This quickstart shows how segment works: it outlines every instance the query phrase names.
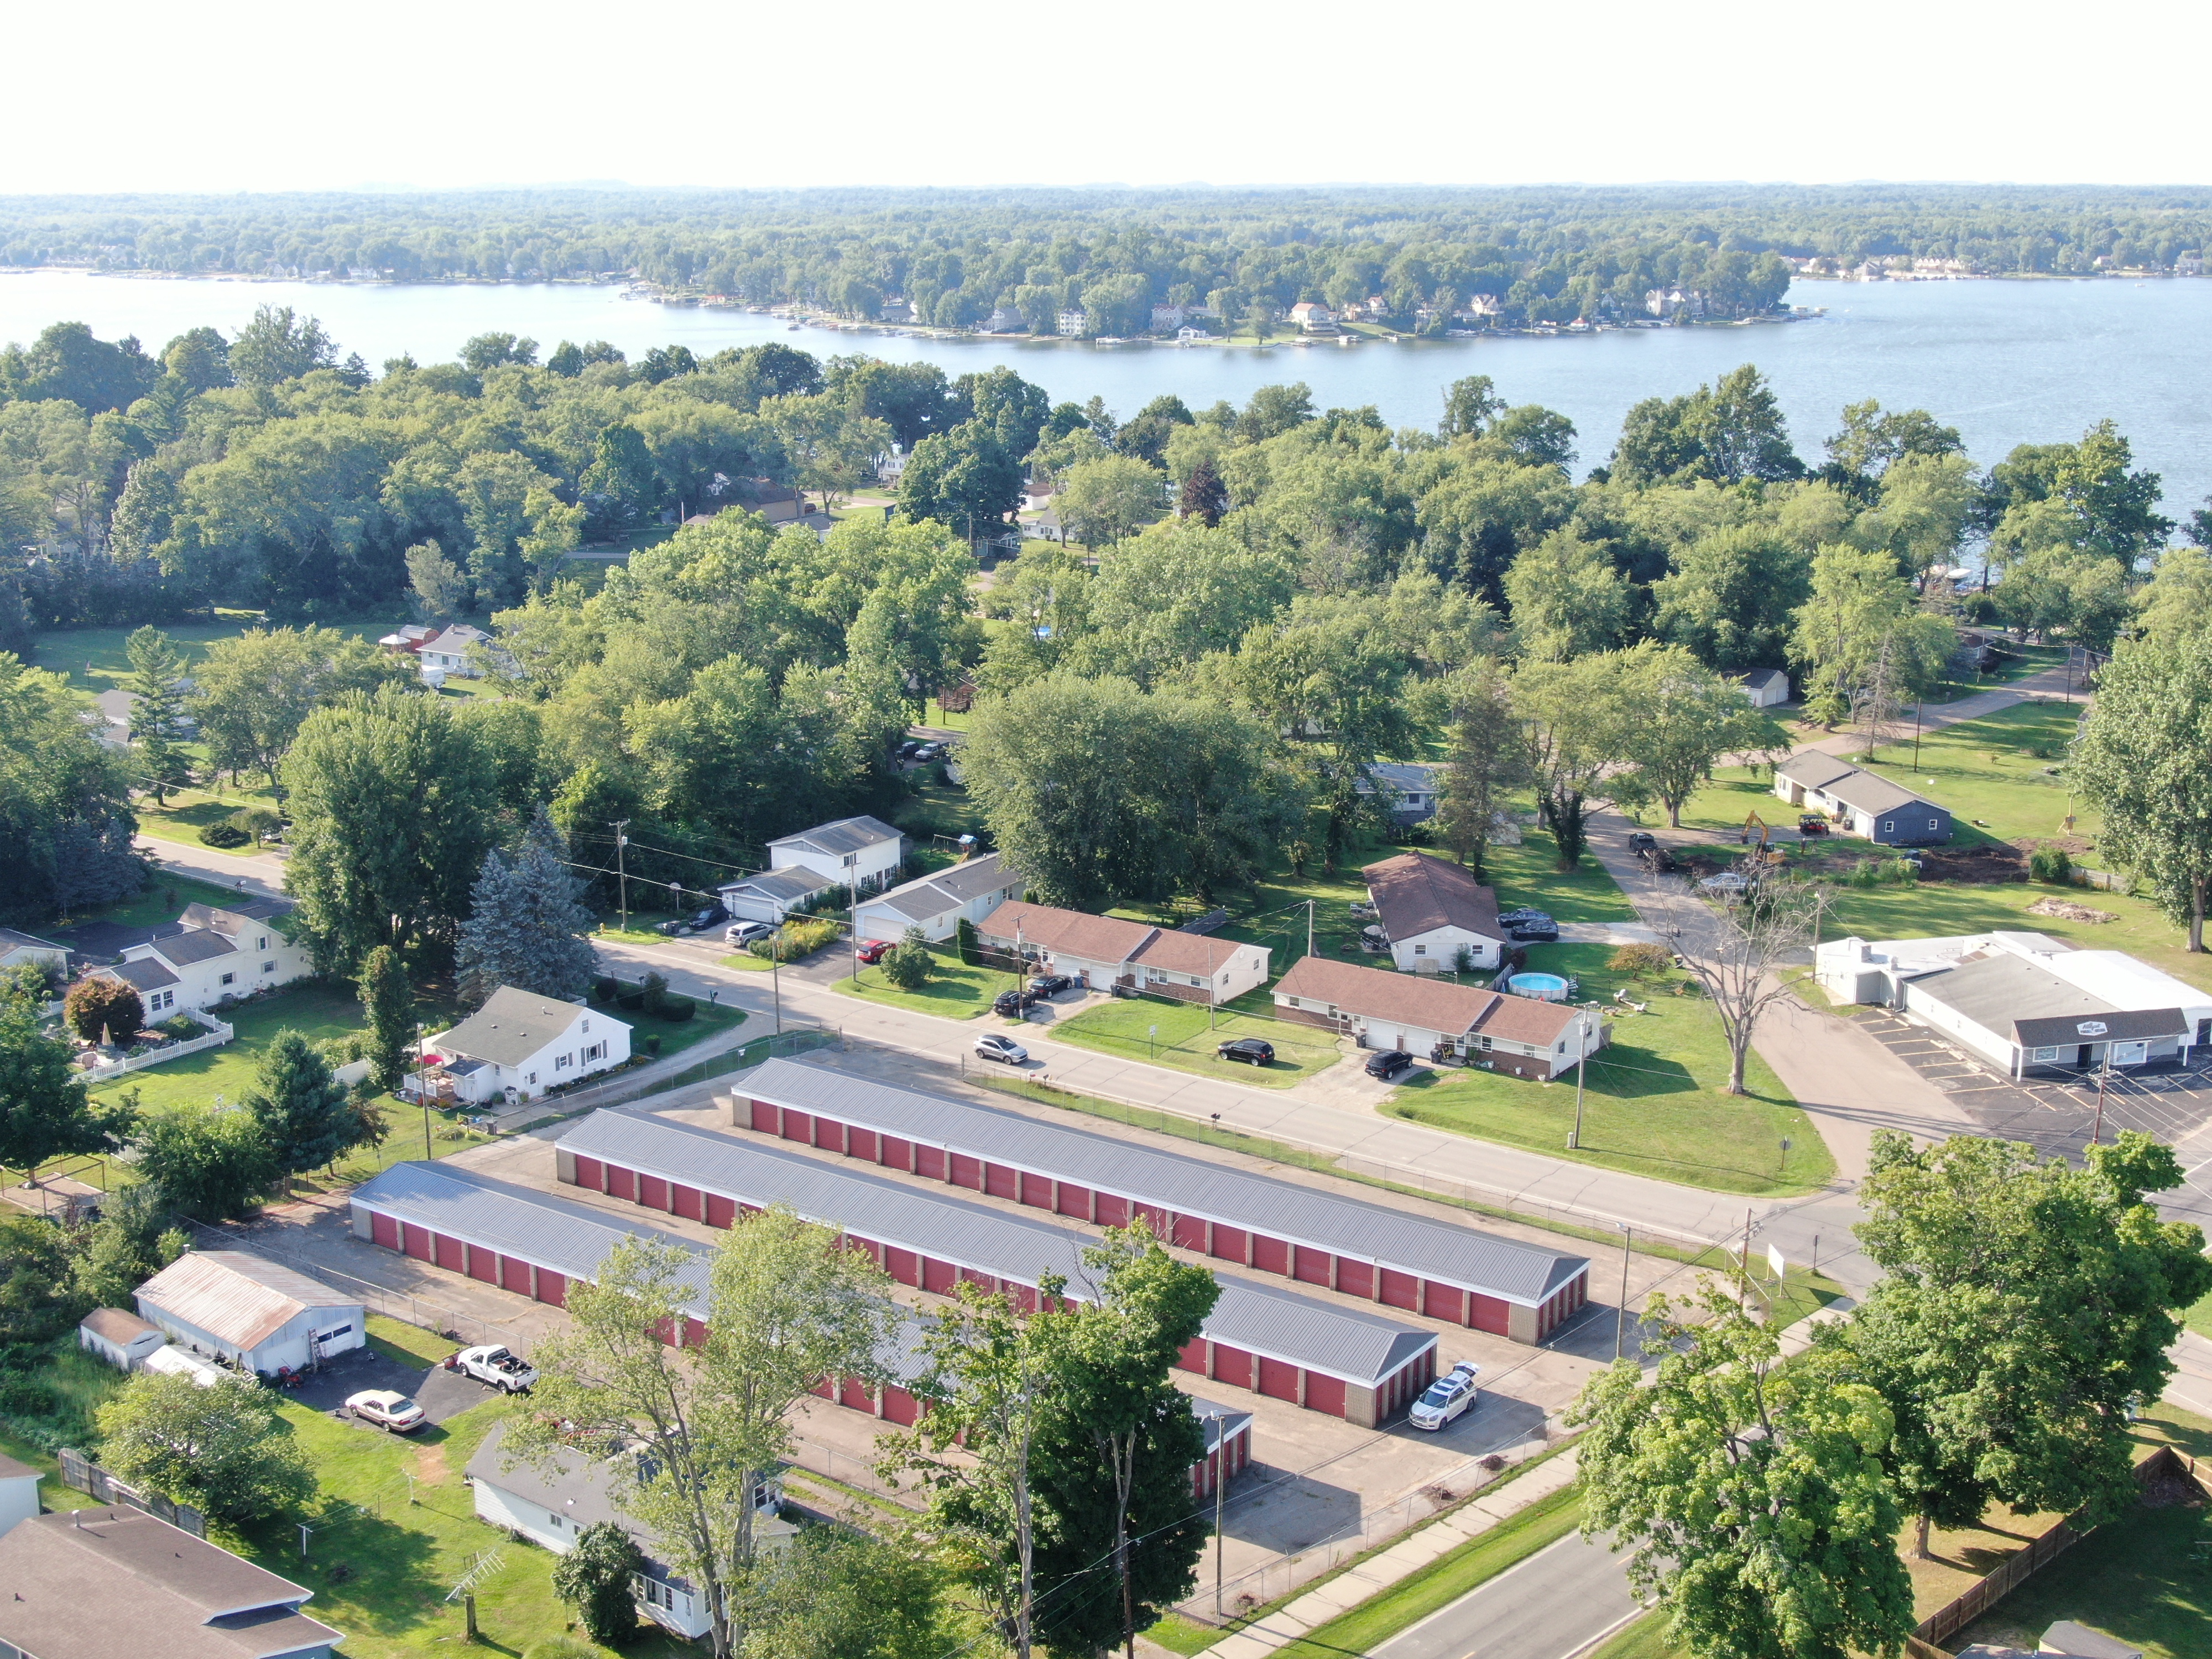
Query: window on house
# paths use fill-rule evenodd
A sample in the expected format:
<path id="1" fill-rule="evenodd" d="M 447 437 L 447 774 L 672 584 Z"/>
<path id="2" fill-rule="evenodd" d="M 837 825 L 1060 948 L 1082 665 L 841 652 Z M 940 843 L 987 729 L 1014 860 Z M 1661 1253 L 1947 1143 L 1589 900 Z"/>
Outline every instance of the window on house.
<path id="1" fill-rule="evenodd" d="M 264 960 L 261 965 L 261 972 L 264 974 L 272 974 L 276 971 L 276 964 L 274 960 Z"/>
<path id="2" fill-rule="evenodd" d="M 1192 987 L 1203 988 L 1206 981 L 1194 977 L 1189 979 L 1188 982 Z"/>
<path id="3" fill-rule="evenodd" d="M 556 1513 L 549 1513 L 549 1522 L 550 1529 L 557 1531 L 562 1529 L 563 1525 L 563 1517 Z"/>
<path id="4" fill-rule="evenodd" d="M 538 1081 L 538 1074 L 533 1071 L 527 1074 L 525 1080 L 527 1085 L 535 1086 Z"/>
<path id="5" fill-rule="evenodd" d="M 2059 1049 L 2055 1046 L 2039 1046 L 2033 1050 L 2033 1060 L 2039 1062 L 2054 1061 L 2058 1058 Z"/>
<path id="6" fill-rule="evenodd" d="M 1940 819 L 1931 817 L 1929 823 L 1929 828 L 1931 832 L 1938 830 L 1940 827 Z"/>
<path id="7" fill-rule="evenodd" d="M 224 986 L 229 986 L 234 982 L 236 976 L 234 972 L 231 973 L 226 973 L 221 975 L 220 983 Z"/>
<path id="8" fill-rule="evenodd" d="M 556 1056 L 554 1064 L 554 1069 L 557 1071 L 568 1068 L 573 1063 L 574 1058 L 571 1054 Z"/>
<path id="9" fill-rule="evenodd" d="M 589 1021 L 587 1018 L 580 1022 L 580 1031 L 588 1035 L 589 1028 Z"/>
<path id="10" fill-rule="evenodd" d="M 1895 829 L 1895 823 L 1893 820 L 1886 820 L 1883 823 L 1883 833 L 1893 833 Z"/>
<path id="11" fill-rule="evenodd" d="M 1563 1054 L 1567 1051 L 1567 1043 L 1565 1039 L 1561 1039 L 1557 1045 L 1557 1052 Z"/>
<path id="12" fill-rule="evenodd" d="M 268 941 L 265 935 L 257 938 L 256 951 L 265 951 L 268 947 Z"/>
<path id="13" fill-rule="evenodd" d="M 1414 947 L 1414 953 L 1418 956 L 1425 955 L 1426 951 L 1425 944 L 1416 944 Z"/>
<path id="14" fill-rule="evenodd" d="M 584 1048 L 582 1058 L 586 1064 L 605 1058 L 607 1052 L 607 1047 L 605 1042 Z"/>

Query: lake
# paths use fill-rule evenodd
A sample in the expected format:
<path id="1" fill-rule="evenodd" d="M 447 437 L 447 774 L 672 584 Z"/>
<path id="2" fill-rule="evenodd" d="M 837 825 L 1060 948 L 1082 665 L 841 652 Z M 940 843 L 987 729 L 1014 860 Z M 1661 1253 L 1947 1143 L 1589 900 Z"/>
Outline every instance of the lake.
<path id="1" fill-rule="evenodd" d="M 1464 374 L 1489 374 L 1510 401 L 1544 403 L 1576 422 L 1584 468 L 1606 458 L 1627 408 L 1643 397 L 1683 393 L 1746 361 L 1756 362 L 1776 387 L 1800 453 L 1815 461 L 1844 404 L 1873 396 L 1888 408 L 1923 406 L 1961 430 L 1976 460 L 1988 465 L 2020 443 L 2063 441 L 2110 416 L 2132 441 L 2138 463 L 2163 475 L 2166 512 L 2179 517 L 2212 490 L 2212 280 L 1796 284 L 1791 302 L 1827 308 L 1821 319 L 1784 325 L 1614 331 L 1578 336 L 1255 349 L 902 337 L 801 329 L 763 315 L 625 300 L 613 285 L 369 285 L 100 276 L 76 271 L 0 273 L 0 340 L 27 341 L 53 320 L 83 320 L 105 339 L 135 332 L 153 351 L 185 328 L 209 323 L 233 335 L 259 304 L 289 305 L 319 317 L 342 349 L 374 364 L 405 351 L 425 362 L 452 357 L 469 336 L 502 330 L 553 343 L 606 338 L 635 358 L 653 345 L 679 342 L 698 353 L 775 339 L 825 356 L 845 351 L 939 363 L 951 375 L 1007 363 L 1060 401 L 1098 396 L 1125 418 L 1164 391 L 1196 408 L 1273 382 L 1305 380 L 1320 406 L 1374 404 L 1391 425 L 1434 425 L 1446 384 Z"/>

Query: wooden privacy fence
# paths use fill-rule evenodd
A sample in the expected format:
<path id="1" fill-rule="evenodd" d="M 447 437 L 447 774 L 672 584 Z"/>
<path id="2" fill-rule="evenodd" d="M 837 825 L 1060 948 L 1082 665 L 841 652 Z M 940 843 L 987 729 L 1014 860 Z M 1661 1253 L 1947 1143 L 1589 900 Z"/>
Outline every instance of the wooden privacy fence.
<path id="1" fill-rule="evenodd" d="M 81 1451 L 64 1449 L 57 1455 L 64 1484 L 85 1492 L 101 1503 L 128 1504 L 202 1539 L 207 1535 L 204 1516 L 190 1506 L 177 1504 L 160 1494 L 145 1492 L 112 1476 Z"/>
<path id="2" fill-rule="evenodd" d="M 1939 1644 L 1975 1621 L 2002 1597 L 2094 1530 L 2078 1524 L 2078 1516 L 2063 1520 L 1920 1624 L 1908 1641 L 1909 1659 L 1950 1659 Z M 2212 1497 L 2212 1468 L 2200 1468 L 2195 1458 L 2184 1458 L 2170 1447 L 2162 1447 L 2136 1465 L 2133 1473 L 2138 1488 L 2145 1492 L 2160 1484 L 2177 1480 L 2186 1482 L 2201 1492 Z"/>

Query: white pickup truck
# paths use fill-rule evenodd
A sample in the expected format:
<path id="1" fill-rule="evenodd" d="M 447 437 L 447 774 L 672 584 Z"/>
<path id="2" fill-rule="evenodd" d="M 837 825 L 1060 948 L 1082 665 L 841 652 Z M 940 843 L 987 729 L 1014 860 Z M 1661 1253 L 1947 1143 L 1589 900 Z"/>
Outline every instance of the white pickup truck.
<path id="1" fill-rule="evenodd" d="M 502 1346 L 481 1346 L 461 1350 L 446 1361 L 447 1369 L 459 1370 L 503 1393 L 512 1394 L 526 1392 L 538 1379 L 538 1373 L 527 1362 Z"/>

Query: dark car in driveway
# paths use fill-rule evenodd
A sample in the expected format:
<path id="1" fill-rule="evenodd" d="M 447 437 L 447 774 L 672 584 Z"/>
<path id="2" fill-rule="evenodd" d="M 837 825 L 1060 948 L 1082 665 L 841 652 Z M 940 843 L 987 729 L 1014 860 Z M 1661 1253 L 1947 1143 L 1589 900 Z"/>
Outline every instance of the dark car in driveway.
<path id="1" fill-rule="evenodd" d="M 1656 836 L 1649 832 L 1638 830 L 1632 833 L 1627 840 L 1627 845 L 1632 851 L 1641 856 L 1656 848 L 1658 845 Z"/>
<path id="2" fill-rule="evenodd" d="M 1367 1075 L 1389 1082 L 1401 1073 L 1412 1067 L 1414 1061 L 1410 1054 L 1400 1050 L 1386 1050 L 1371 1054 L 1366 1061 L 1364 1068 Z"/>
<path id="3" fill-rule="evenodd" d="M 1536 908 L 1526 907 L 1499 914 L 1498 920 L 1503 927 L 1512 927 L 1534 923 L 1550 923 L 1553 919 L 1548 914 Z"/>
<path id="4" fill-rule="evenodd" d="M 1075 981 L 1068 975 L 1054 974 L 1041 976 L 1033 981 L 1030 987 L 1030 993 L 1036 999 L 1050 999 L 1075 986 Z"/>
<path id="5" fill-rule="evenodd" d="M 994 1012 L 1004 1018 L 1018 1018 L 1042 999 L 1033 990 L 1018 992 L 1011 990 L 1000 994 L 994 1001 Z"/>
<path id="6" fill-rule="evenodd" d="M 1243 1037 L 1223 1042 L 1217 1046 L 1217 1056 L 1224 1060 L 1250 1064 L 1255 1066 L 1265 1066 L 1274 1060 L 1274 1051 L 1271 1044 L 1263 1040 L 1252 1037 Z"/>
<path id="7" fill-rule="evenodd" d="M 661 924 L 659 930 L 662 933 L 673 936 L 689 933 L 698 933 L 730 920 L 729 913 L 721 904 L 716 903 L 696 912 L 689 917 Z"/>
<path id="8" fill-rule="evenodd" d="M 1510 939 L 1517 943 L 1556 943 L 1560 937 L 1558 924 L 1548 918 L 1514 925 L 1509 931 Z"/>

